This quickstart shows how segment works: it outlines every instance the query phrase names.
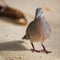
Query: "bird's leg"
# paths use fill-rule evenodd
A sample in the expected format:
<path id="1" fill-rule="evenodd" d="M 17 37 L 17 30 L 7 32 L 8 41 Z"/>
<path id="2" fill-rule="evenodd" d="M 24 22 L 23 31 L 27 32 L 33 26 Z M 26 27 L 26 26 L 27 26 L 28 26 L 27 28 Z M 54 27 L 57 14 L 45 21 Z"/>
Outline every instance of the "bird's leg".
<path id="1" fill-rule="evenodd" d="M 30 50 L 33 52 L 40 52 L 40 51 L 35 49 L 33 43 L 31 41 L 31 44 L 33 48 L 33 49 Z"/>
<path id="2" fill-rule="evenodd" d="M 47 50 L 46 50 L 45 46 L 42 44 L 41 44 L 43 48 L 44 49 L 40 51 L 42 51 L 46 53 L 47 54 L 52 52 Z"/>

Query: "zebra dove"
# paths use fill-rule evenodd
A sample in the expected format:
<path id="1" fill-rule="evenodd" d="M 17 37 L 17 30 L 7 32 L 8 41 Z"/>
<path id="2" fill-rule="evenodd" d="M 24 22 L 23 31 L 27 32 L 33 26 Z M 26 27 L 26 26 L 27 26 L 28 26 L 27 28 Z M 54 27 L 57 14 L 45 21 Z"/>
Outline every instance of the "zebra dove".
<path id="1" fill-rule="evenodd" d="M 51 51 L 47 51 L 43 43 L 46 39 L 47 38 L 48 38 L 51 32 L 51 29 L 49 25 L 45 19 L 43 9 L 41 8 L 37 8 L 36 11 L 35 18 L 28 26 L 26 30 L 26 35 L 22 38 L 25 39 L 29 39 L 33 48 L 34 49 L 30 49 L 34 52 L 41 52 L 42 51 L 46 53 L 46 54 L 51 53 Z M 41 51 L 35 49 L 33 43 L 34 42 L 41 42 L 41 44 L 43 48 L 43 50 L 39 50 Z"/>

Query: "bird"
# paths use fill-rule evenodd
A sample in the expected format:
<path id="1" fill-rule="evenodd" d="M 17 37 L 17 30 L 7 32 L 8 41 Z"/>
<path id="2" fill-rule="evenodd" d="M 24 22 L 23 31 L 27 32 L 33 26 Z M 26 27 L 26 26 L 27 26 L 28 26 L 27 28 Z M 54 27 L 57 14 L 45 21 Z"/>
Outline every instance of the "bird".
<path id="1" fill-rule="evenodd" d="M 23 39 L 30 40 L 31 44 L 33 49 L 30 50 L 33 52 L 42 52 L 42 51 L 46 53 L 47 54 L 52 52 L 50 51 L 49 51 L 45 48 L 44 44 L 43 44 L 45 40 L 49 37 L 51 33 L 51 29 L 50 26 L 47 21 L 46 21 L 44 16 L 44 12 L 42 8 L 37 8 L 36 11 L 34 20 L 29 24 L 26 30 L 26 34 L 21 38 Z M 42 50 L 36 50 L 33 43 L 35 42 L 40 42 L 43 48 Z"/>

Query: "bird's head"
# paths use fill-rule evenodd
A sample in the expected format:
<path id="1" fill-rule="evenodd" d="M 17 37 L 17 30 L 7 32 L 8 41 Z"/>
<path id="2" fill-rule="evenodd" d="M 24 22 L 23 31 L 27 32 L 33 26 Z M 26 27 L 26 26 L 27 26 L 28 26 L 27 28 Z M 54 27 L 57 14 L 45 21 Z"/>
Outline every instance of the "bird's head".
<path id="1" fill-rule="evenodd" d="M 43 17 L 44 16 L 43 9 L 41 8 L 37 8 L 36 11 L 36 17 Z"/>

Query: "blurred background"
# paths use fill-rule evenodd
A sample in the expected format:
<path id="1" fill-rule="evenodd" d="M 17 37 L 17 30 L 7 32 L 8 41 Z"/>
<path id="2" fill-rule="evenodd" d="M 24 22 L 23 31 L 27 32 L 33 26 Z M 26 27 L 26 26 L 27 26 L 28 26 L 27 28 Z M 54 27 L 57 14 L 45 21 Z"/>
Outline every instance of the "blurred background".
<path id="1" fill-rule="evenodd" d="M 5 19 L 10 20 L 10 19 L 0 17 L 0 60 L 54 60 L 52 59 L 56 60 L 60 60 L 60 6 L 59 8 L 60 4 L 60 0 L 2 0 L 5 2 L 6 4 L 6 5 L 19 10 L 23 12 L 26 17 L 28 21 L 28 24 L 26 26 L 18 25 L 5 21 L 7 20 Z M 47 39 L 44 43 L 47 49 L 51 50 L 52 52 L 51 54 L 47 54 L 47 55 L 44 53 L 33 53 L 29 50 L 32 48 L 29 41 L 23 41 L 21 38 L 24 36 L 26 28 L 30 22 L 34 20 L 36 8 L 40 8 L 39 7 L 43 8 L 45 16 L 46 21 L 50 24 L 52 30 L 50 38 Z M 37 49 L 41 49 L 40 43 L 35 43 L 36 50 Z M 0 0 L 0 4 L 3 5 L 5 4 Z"/>

